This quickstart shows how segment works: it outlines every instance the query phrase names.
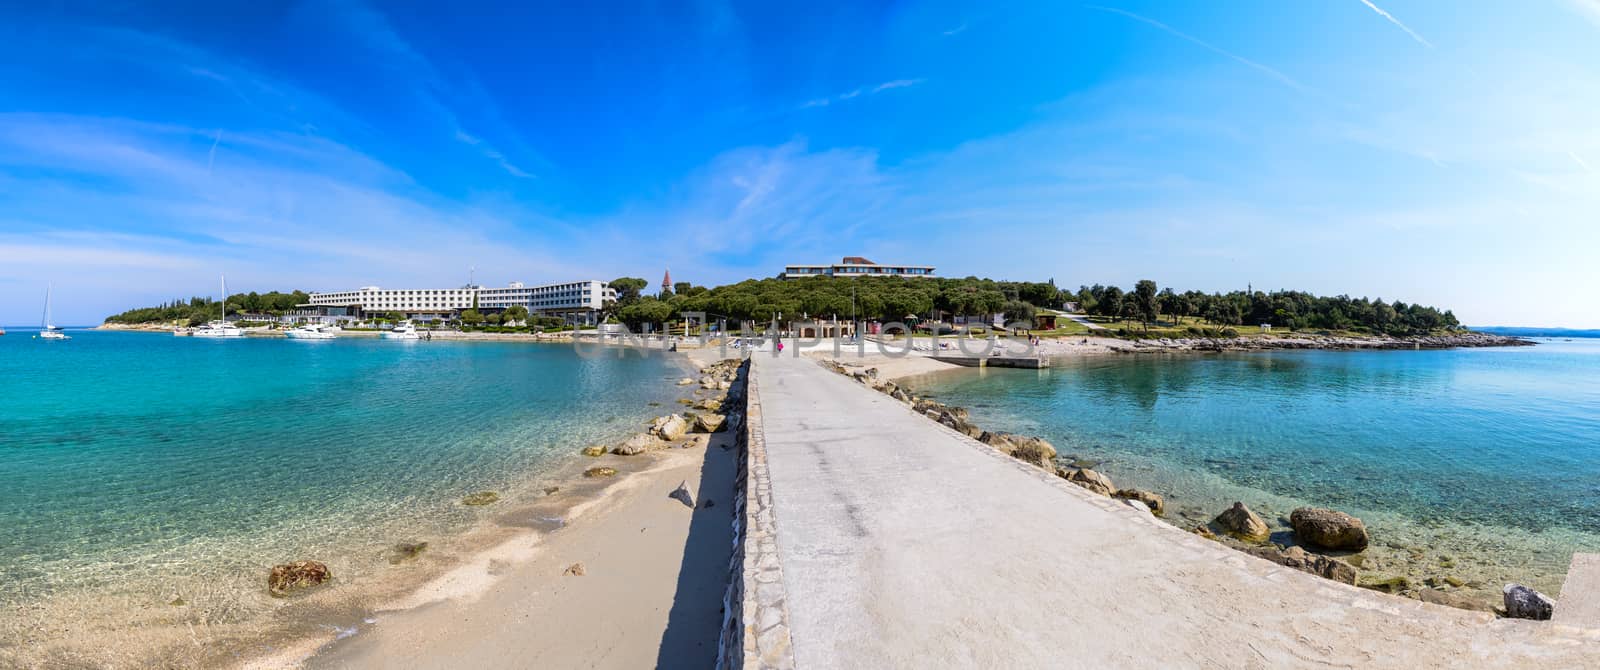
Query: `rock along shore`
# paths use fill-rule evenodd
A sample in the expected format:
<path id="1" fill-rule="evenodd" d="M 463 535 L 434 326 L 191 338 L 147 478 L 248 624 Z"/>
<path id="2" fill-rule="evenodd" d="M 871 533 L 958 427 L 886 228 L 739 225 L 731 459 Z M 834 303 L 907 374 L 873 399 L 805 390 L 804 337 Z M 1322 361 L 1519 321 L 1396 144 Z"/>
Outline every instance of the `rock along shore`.
<path id="1" fill-rule="evenodd" d="M 1119 345 L 1111 345 L 1114 350 L 1125 352 L 1297 350 L 1306 349 L 1349 350 L 1363 349 L 1392 350 L 1534 346 L 1534 342 L 1521 338 L 1473 332 L 1465 332 L 1457 334 L 1411 337 L 1391 337 L 1387 336 L 1357 337 L 1322 335 L 1265 336 L 1228 338 L 1195 338 L 1136 340 L 1128 340 Z"/>

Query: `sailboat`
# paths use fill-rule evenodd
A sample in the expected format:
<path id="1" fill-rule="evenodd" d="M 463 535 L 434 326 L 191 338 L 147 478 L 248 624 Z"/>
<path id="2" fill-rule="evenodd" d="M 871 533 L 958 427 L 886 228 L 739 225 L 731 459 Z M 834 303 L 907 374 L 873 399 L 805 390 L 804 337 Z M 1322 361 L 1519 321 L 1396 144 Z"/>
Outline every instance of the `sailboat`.
<path id="1" fill-rule="evenodd" d="M 221 279 L 222 297 L 220 301 L 220 309 L 219 320 L 213 321 L 193 330 L 192 336 L 197 337 L 218 338 L 243 337 L 244 331 L 226 320 L 226 299 L 227 295 L 225 277 Z"/>
<path id="2" fill-rule="evenodd" d="M 53 286 L 47 284 L 47 290 L 45 303 L 41 326 L 41 331 L 38 337 L 45 340 L 67 340 L 71 338 L 63 332 L 63 330 L 52 323 L 51 306 L 51 297 Z"/>

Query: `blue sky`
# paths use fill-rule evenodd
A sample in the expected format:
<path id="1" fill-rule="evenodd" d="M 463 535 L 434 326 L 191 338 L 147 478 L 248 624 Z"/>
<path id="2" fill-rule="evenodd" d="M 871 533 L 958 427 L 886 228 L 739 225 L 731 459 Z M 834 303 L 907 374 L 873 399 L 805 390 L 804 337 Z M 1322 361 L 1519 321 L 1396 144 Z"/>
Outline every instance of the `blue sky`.
<path id="1" fill-rule="evenodd" d="M 213 293 L 220 273 L 234 290 L 450 286 L 464 283 L 472 266 L 480 283 L 662 275 L 709 285 L 776 274 L 786 262 L 828 262 L 845 255 L 938 266 L 943 274 L 1129 285 L 1143 277 L 1183 289 L 1292 288 L 1440 304 L 1471 324 L 1600 327 L 1600 124 L 1600 0 L 1221 2 L 731 4 L 706 0 L 678 3 L 364 4 L 360 2 L 6 3 L 0 22 L 0 324 L 35 324 L 46 281 L 55 282 L 58 322 L 95 323 L 106 314 L 176 296 Z"/>

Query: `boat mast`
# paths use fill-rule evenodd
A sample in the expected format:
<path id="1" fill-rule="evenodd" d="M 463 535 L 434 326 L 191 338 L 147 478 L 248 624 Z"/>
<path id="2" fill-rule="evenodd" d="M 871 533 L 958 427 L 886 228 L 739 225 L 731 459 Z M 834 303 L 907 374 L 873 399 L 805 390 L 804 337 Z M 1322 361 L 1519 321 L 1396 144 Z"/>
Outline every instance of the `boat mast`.
<path id="1" fill-rule="evenodd" d="M 48 329 L 50 324 L 51 316 L 50 311 L 51 295 L 53 284 L 47 283 L 47 291 L 41 326 L 42 329 Z"/>

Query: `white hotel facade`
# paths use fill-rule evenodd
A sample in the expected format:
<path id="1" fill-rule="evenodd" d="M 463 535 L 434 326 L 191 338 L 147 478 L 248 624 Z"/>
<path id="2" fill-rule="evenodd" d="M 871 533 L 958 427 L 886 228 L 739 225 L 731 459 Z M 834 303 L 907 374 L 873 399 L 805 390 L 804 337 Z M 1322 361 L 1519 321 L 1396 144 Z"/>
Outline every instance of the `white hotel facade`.
<path id="1" fill-rule="evenodd" d="M 475 298 L 479 310 L 486 313 L 500 312 L 512 306 L 523 306 L 531 315 L 560 317 L 574 324 L 593 325 L 606 301 L 616 299 L 616 292 L 604 282 L 592 280 L 563 283 L 529 286 L 514 281 L 505 287 L 492 288 L 474 285 L 445 289 L 386 289 L 370 286 L 351 291 L 309 294 L 308 306 L 324 314 L 356 317 L 401 312 L 411 319 L 426 320 L 449 318 L 473 307 Z"/>

